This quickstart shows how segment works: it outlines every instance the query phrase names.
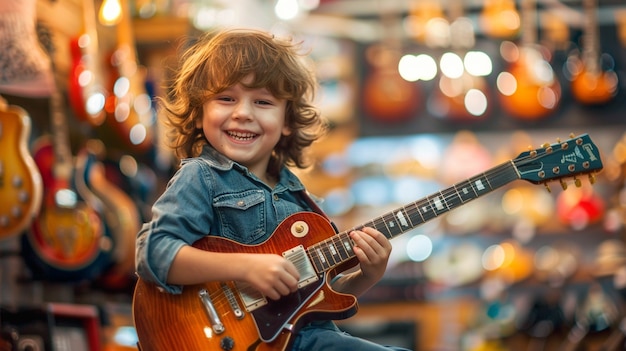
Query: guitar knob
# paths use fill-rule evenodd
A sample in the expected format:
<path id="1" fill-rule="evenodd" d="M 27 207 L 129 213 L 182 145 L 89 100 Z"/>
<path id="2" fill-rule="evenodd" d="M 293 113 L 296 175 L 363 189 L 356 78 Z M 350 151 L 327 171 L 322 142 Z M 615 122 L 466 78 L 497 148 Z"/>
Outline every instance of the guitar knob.
<path id="1" fill-rule="evenodd" d="M 229 351 L 233 349 L 234 347 L 234 341 L 232 337 L 227 336 L 227 337 L 222 338 L 220 342 L 220 348 L 225 351 Z"/>

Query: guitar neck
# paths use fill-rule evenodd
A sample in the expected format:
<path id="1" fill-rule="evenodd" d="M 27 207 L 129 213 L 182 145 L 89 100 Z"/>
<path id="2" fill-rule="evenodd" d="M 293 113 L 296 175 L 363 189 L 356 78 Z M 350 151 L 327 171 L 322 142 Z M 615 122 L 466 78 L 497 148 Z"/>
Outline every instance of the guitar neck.
<path id="1" fill-rule="evenodd" d="M 535 44 L 537 40 L 537 19 L 536 0 L 522 0 L 521 3 L 522 28 L 521 41 L 522 46 L 526 47 L 531 46 Z"/>
<path id="2" fill-rule="evenodd" d="M 582 57 L 586 70 L 591 73 L 599 73 L 599 65 L 598 61 L 599 53 L 597 14 L 597 0 L 583 0 L 584 11 L 586 15 L 584 19 L 584 31 L 582 39 L 583 48 Z"/>
<path id="3" fill-rule="evenodd" d="M 137 69 L 137 62 L 138 62 L 132 24 L 132 17 L 130 13 L 129 4 L 130 3 L 126 0 L 121 1 L 122 7 L 121 19 L 117 26 L 117 42 L 116 59 L 118 62 L 118 69 L 123 76 L 132 76 Z"/>
<path id="4" fill-rule="evenodd" d="M 330 238 L 308 248 L 309 254 L 317 271 L 322 272 L 330 270 L 349 261 L 355 257 L 352 247 L 353 243 L 349 237 L 351 231 L 365 227 L 372 227 L 380 231 L 389 239 L 404 233 L 469 202 L 493 191 L 515 180 L 520 179 L 520 173 L 513 162 L 509 161 L 478 175 L 414 202 L 389 212 L 369 222 L 340 233 Z M 337 262 L 336 258 L 340 256 L 341 260 Z"/>
<path id="5" fill-rule="evenodd" d="M 73 165 L 72 154 L 69 139 L 69 134 L 67 120 L 65 114 L 65 106 L 62 93 L 58 87 L 51 94 L 50 99 L 52 139 L 54 154 L 54 166 L 53 170 L 55 178 L 66 181 L 71 180 Z"/>

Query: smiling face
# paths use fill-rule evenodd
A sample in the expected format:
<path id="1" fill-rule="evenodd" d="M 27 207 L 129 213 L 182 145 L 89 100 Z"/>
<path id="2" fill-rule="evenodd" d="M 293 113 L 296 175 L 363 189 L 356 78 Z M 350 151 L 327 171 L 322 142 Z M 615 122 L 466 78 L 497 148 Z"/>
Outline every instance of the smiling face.
<path id="1" fill-rule="evenodd" d="M 290 134 L 290 130 L 285 123 L 287 101 L 274 96 L 265 88 L 247 88 L 245 85 L 253 81 L 253 76 L 247 76 L 241 83 L 230 87 L 212 97 L 204 103 L 202 120 L 197 122 L 197 127 L 202 129 L 207 140 L 217 151 L 234 161 L 246 166 L 249 170 L 261 179 L 266 179 L 267 167 L 274 148 L 282 136 Z"/>

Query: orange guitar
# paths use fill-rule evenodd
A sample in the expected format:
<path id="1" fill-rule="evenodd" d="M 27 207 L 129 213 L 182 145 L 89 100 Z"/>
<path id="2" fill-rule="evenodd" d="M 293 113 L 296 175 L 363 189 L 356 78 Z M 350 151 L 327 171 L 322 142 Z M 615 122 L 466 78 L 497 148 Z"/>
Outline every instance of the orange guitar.
<path id="1" fill-rule="evenodd" d="M 487 36 L 495 38 L 511 38 L 519 34 L 521 22 L 519 13 L 517 12 L 516 5 L 514 0 L 484 0 L 482 9 L 479 16 L 479 23 L 480 27 Z"/>
<path id="2" fill-rule="evenodd" d="M 21 233 L 29 226 L 40 210 L 43 186 L 41 176 L 31 155 L 28 146 L 31 128 L 31 121 L 26 111 L 20 107 L 8 105 L 4 99 L 0 97 L 0 147 L 1 153 L 0 160 L 0 239 L 4 239 Z"/>
<path id="3" fill-rule="evenodd" d="M 196 242 L 194 246 L 203 250 L 226 253 L 276 253 L 292 261 L 300 272 L 299 290 L 278 300 L 267 299 L 248 285 L 236 281 L 218 282 L 187 286 L 180 295 L 164 293 L 154 284 L 138 279 L 133 299 L 133 316 L 141 349 L 153 351 L 186 350 L 284 350 L 290 345 L 299 328 L 309 321 L 319 319 L 342 319 L 353 315 L 358 308 L 355 296 L 334 292 L 328 283 L 337 273 L 358 263 L 353 251 L 353 243 L 349 237 L 349 230 L 337 234 L 327 219 L 320 214 L 309 212 L 293 214 L 282 222 L 267 241 L 258 245 L 242 245 L 228 239 L 208 236 Z M 536 183 L 545 183 L 555 179 L 593 173 L 603 167 L 597 147 L 593 144 L 588 135 L 584 134 L 563 142 L 520 154 L 517 158 L 504 163 L 444 190 L 385 214 L 363 225 L 377 228 L 390 239 L 518 179 Z"/>
<path id="4" fill-rule="evenodd" d="M 511 61 L 507 69 L 498 75 L 497 82 L 501 106 L 509 115 L 522 120 L 535 120 L 543 118 L 556 111 L 559 106 L 561 98 L 561 86 L 545 54 L 545 50 L 536 43 L 537 16 L 536 11 L 536 4 L 534 0 L 522 0 L 522 14 L 523 25 L 522 42 L 520 47 L 511 47 L 510 57 L 504 57 Z"/>
<path id="5" fill-rule="evenodd" d="M 585 25 L 583 39 L 583 46 L 582 59 L 570 57 L 570 62 L 574 62 L 575 70 L 571 85 L 571 90 L 575 99 L 581 103 L 589 105 L 596 105 L 606 103 L 613 99 L 616 96 L 618 88 L 618 77 L 615 71 L 611 70 L 603 70 L 600 65 L 599 48 L 599 39 L 597 19 L 597 0 L 584 0 L 583 3 L 585 11 Z"/>
<path id="6" fill-rule="evenodd" d="M 110 94 L 107 100 L 106 105 L 109 121 L 124 142 L 135 151 L 146 152 L 153 146 L 153 133 L 155 114 L 151 99 L 145 88 L 145 68 L 138 64 L 128 1 L 122 0 L 122 15 L 121 20 L 117 27 L 117 48 L 111 56 L 112 70 L 116 73 L 110 83 Z"/>

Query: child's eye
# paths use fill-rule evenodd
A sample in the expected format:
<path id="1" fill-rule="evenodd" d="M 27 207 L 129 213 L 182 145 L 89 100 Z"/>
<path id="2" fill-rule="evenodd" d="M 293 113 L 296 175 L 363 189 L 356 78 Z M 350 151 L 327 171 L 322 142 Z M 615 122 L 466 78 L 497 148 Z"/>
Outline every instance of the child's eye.
<path id="1" fill-rule="evenodd" d="M 232 101 L 234 100 L 230 97 L 226 96 L 219 96 L 221 97 L 217 97 L 216 99 L 222 101 Z"/>
<path id="2" fill-rule="evenodd" d="M 267 100 L 258 100 L 257 103 L 261 105 L 272 105 L 272 102 Z"/>

